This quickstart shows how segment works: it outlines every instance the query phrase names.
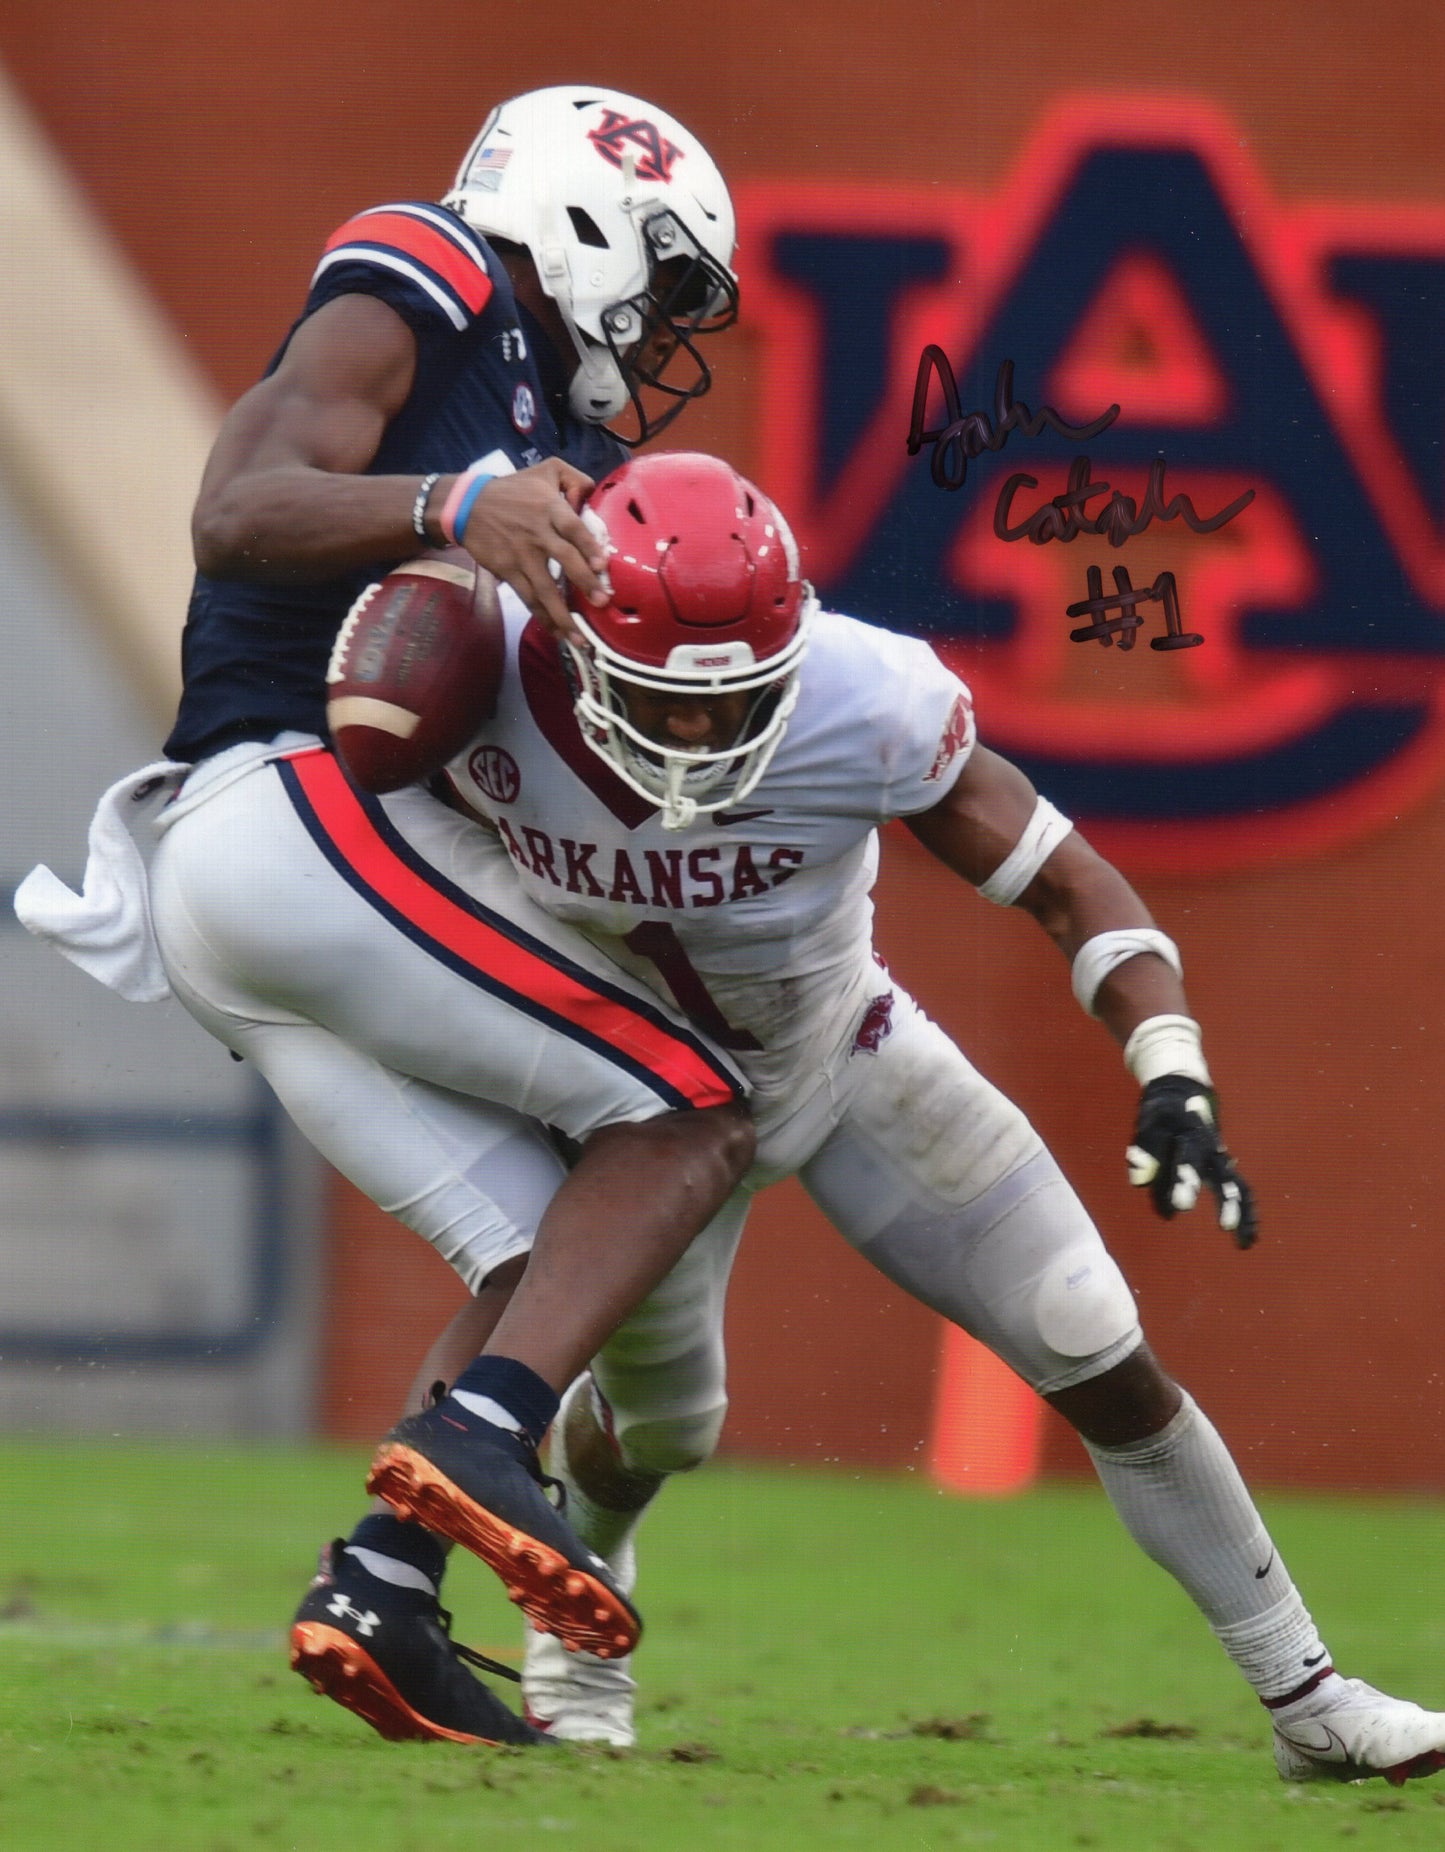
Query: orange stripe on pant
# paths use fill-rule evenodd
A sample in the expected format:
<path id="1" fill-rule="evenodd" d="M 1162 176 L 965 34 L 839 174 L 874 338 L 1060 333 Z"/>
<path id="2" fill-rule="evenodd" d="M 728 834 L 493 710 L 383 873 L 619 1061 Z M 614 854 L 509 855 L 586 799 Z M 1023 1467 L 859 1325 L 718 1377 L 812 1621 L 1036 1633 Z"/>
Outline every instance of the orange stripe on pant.
<path id="1" fill-rule="evenodd" d="M 314 747 L 279 756 L 276 762 L 309 809 L 308 827 L 352 885 L 377 907 L 406 924 L 452 965 L 482 976 L 491 987 L 511 992 L 568 1028 L 616 1052 L 624 1064 L 650 1078 L 658 1092 L 680 1106 L 708 1107 L 741 1098 L 742 1087 L 702 1043 L 620 988 L 614 991 L 500 915 L 492 915 L 417 856 L 413 866 L 403 838 L 391 841 L 327 748 Z"/>

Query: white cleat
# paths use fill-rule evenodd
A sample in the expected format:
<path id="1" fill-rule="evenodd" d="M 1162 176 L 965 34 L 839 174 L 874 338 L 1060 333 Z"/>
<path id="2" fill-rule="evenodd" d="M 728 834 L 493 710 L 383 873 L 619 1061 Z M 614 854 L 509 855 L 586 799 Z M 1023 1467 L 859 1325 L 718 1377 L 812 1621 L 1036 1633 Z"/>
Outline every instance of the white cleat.
<path id="1" fill-rule="evenodd" d="M 1332 1675 L 1306 1697 L 1272 1716 L 1276 1766 L 1282 1779 L 1294 1782 L 1325 1780 L 1348 1782 L 1381 1776 L 1393 1786 L 1445 1769 L 1445 1713 L 1427 1711 L 1412 1702 L 1395 1699 L 1358 1680 Z"/>
<path id="2" fill-rule="evenodd" d="M 569 1653 L 558 1638 L 529 1629 L 522 1674 L 522 1689 L 525 1714 L 534 1727 L 561 1741 L 601 1743 L 625 1749 L 635 1745 L 634 1708 L 635 1681 L 630 1673 L 630 1654 L 606 1661 L 586 1652 Z"/>

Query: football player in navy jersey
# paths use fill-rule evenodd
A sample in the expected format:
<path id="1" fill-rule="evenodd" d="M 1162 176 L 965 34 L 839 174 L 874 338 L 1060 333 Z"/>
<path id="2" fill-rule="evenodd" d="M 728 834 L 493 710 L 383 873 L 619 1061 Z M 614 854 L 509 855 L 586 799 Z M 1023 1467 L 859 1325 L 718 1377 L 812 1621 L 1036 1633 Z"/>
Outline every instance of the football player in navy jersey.
<path id="1" fill-rule="evenodd" d="M 393 1436 L 420 1500 L 446 1503 L 529 1615 L 575 1645 L 625 1651 L 640 1623 L 605 1564 L 581 1546 L 544 1497 L 534 1451 L 567 1382 L 725 1199 L 750 1160 L 754 1141 L 738 1074 L 680 1019 L 597 961 L 581 971 L 545 925 L 524 944 L 530 976 L 515 977 L 515 934 L 501 956 L 444 940 L 434 914 L 461 888 L 483 910 L 502 869 L 469 874 L 434 817 L 409 842 L 371 845 L 412 897 L 418 875 L 436 905 L 403 907 L 376 868 L 341 867 L 342 886 L 314 895 L 318 842 L 347 793 L 320 793 L 309 771 L 325 753 L 325 672 L 338 625 L 363 586 L 426 547 L 462 546 L 560 635 L 574 629 L 553 571 L 598 596 L 603 555 L 576 510 L 589 487 L 711 385 L 699 339 L 732 325 L 737 310 L 733 208 L 718 169 L 695 137 L 659 108 L 603 87 L 557 86 L 494 108 L 442 203 L 406 201 L 356 213 L 328 239 L 301 312 L 268 369 L 223 421 L 192 518 L 198 572 L 183 639 L 184 692 L 166 754 L 191 772 L 167 811 L 154 886 L 159 943 L 171 985 L 207 1028 L 257 1064 L 296 1120 L 332 1162 L 430 1240 L 476 1245 L 469 1284 L 507 1307 L 486 1350 L 440 1403 Z M 389 1736 L 529 1741 L 535 1735 L 463 1667 L 436 1599 L 442 1545 L 378 1507 L 328 1555 L 293 1633 L 297 1669 Z M 192 979 L 201 951 L 255 964 L 261 918 L 282 940 L 267 1012 L 200 996 Z M 509 1191 L 509 1150 L 536 1143 L 541 1123 L 565 1131 L 582 1155 L 550 1205 Z M 539 1065 L 515 1060 L 516 1021 L 549 1040 Z M 530 1267 L 520 1233 L 543 1216 Z M 587 1304 L 567 1286 L 585 1264 Z M 468 1117 L 482 1099 L 502 1112 Z"/>
<path id="2" fill-rule="evenodd" d="M 328 240 L 302 312 L 264 378 L 228 414 L 206 469 L 192 524 L 199 572 L 183 641 L 185 693 L 166 751 L 187 762 L 288 728 L 324 732 L 323 668 L 340 620 L 363 585 L 426 545 L 462 544 L 562 634 L 572 629 L 550 562 L 587 595 L 598 593 L 601 556 L 575 510 L 586 489 L 711 385 L 697 338 L 731 326 L 737 309 L 733 210 L 720 174 L 698 142 L 662 112 L 612 91 L 561 87 L 514 99 L 492 112 L 443 204 L 401 203 L 356 214 Z"/>

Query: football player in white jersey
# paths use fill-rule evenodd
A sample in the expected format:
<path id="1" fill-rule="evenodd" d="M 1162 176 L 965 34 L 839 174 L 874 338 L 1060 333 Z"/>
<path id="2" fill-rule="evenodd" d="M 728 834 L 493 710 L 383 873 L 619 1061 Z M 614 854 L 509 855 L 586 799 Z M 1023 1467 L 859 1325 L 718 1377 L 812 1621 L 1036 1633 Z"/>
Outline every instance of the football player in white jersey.
<path id="1" fill-rule="evenodd" d="M 979 1074 L 873 956 L 870 933 L 878 825 L 898 816 L 936 856 L 989 899 L 1030 912 L 1070 961 L 1077 1000 L 1113 1033 L 1142 1092 L 1128 1170 L 1166 1218 L 1212 1192 L 1221 1225 L 1244 1247 L 1256 1238 L 1253 1199 L 1220 1140 L 1212 1082 L 1182 985 L 1179 953 L 1129 886 L 1011 764 L 976 742 L 969 692 L 923 644 L 817 608 L 784 517 L 758 490 L 716 459 L 676 453 L 632 461 L 603 480 L 586 510 L 607 551 L 611 601 L 573 609 L 582 641 L 562 647 L 512 604 L 506 678 L 493 721 L 448 771 L 457 802 L 499 839 L 530 898 L 726 1045 L 752 1083 L 759 1159 L 747 1183 L 567 1393 L 550 1458 L 581 1536 L 632 1586 L 636 1521 L 669 1473 L 697 1466 L 716 1445 L 726 1406 L 721 1322 L 727 1277 L 753 1187 L 795 1172 L 846 1239 L 888 1277 L 986 1343 L 1076 1427 L 1128 1532 L 1183 1585 L 1271 1715 L 1277 1768 L 1286 1779 L 1423 1776 L 1445 1766 L 1445 1718 L 1339 1675 L 1216 1429 L 1144 1344 L 1132 1294 L 1089 1217 L 1023 1113 Z M 523 1683 L 530 1716 L 558 1737 L 626 1744 L 634 1739 L 630 1660 L 566 1653 L 551 1636 L 531 1634 Z M 486 1314 L 466 1311 L 451 1334 L 459 1360 L 471 1354 Z"/>

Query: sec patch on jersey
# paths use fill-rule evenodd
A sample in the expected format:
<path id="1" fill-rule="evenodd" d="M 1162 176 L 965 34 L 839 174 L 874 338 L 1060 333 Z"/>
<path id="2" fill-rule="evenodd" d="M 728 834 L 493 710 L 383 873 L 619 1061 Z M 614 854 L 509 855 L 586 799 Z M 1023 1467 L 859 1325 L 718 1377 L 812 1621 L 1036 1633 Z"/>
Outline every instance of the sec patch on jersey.
<path id="1" fill-rule="evenodd" d="M 493 711 L 504 662 L 504 631 L 495 580 L 461 549 L 448 549 L 406 562 L 366 588 L 349 611 L 337 635 L 326 674 L 328 727 L 338 756 L 353 782 L 373 794 L 393 791 L 431 775 L 458 752 Z"/>

